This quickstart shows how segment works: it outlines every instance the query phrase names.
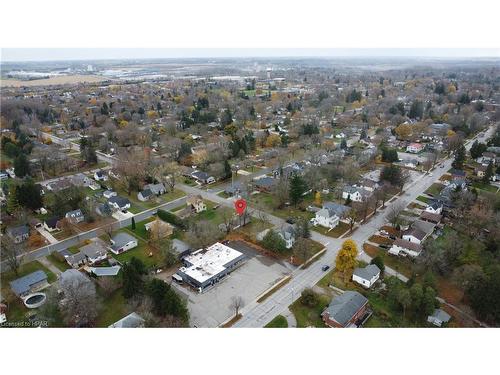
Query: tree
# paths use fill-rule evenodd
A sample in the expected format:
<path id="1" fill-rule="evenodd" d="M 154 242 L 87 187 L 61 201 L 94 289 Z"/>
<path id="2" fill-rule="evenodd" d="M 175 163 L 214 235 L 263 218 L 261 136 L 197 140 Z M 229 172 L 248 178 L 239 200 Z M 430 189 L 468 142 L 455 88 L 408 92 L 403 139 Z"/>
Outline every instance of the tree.
<path id="1" fill-rule="evenodd" d="M 24 153 L 20 153 L 14 160 L 14 172 L 16 176 L 22 178 L 30 174 L 30 165 L 28 160 L 25 154 Z"/>
<path id="2" fill-rule="evenodd" d="M 133 216 L 131 219 L 131 229 L 135 231 L 136 227 L 135 219 Z"/>
<path id="3" fill-rule="evenodd" d="M 375 265 L 380 269 L 381 273 L 383 273 L 385 269 L 385 267 L 383 259 L 381 256 L 376 256 L 371 260 L 370 264 L 374 264 Z"/>
<path id="4" fill-rule="evenodd" d="M 231 299 L 231 301 L 230 308 L 235 311 L 235 317 L 239 316 L 239 312 L 240 310 L 244 305 L 244 301 L 242 297 L 240 296 L 233 296 Z"/>
<path id="5" fill-rule="evenodd" d="M 406 310 L 411 304 L 411 296 L 409 290 L 405 288 L 401 288 L 398 293 L 397 296 L 397 300 L 400 305 L 403 309 L 403 317 L 405 317 L 406 311 Z"/>
<path id="6" fill-rule="evenodd" d="M 409 113 L 409 117 L 413 119 L 421 119 L 423 115 L 423 104 L 421 101 L 417 100 L 412 103 Z"/>
<path id="7" fill-rule="evenodd" d="M 15 192 L 15 196 L 17 200 L 20 205 L 31 210 L 37 210 L 43 206 L 43 199 L 41 193 L 41 189 L 40 185 L 36 185 L 31 178 L 25 181 L 21 184 L 16 187 Z"/>
<path id="8" fill-rule="evenodd" d="M 301 293 L 301 297 L 300 302 L 304 305 L 313 308 L 317 306 L 319 302 L 319 297 L 317 293 L 315 292 L 310 288 L 305 288 Z"/>
<path id="9" fill-rule="evenodd" d="M 346 280 L 350 279 L 352 273 L 357 264 L 357 259 L 358 251 L 356 243 L 352 239 L 348 239 L 343 242 L 342 247 L 337 255 L 336 260 L 336 269 L 343 273 Z"/>
<path id="10" fill-rule="evenodd" d="M 346 150 L 348 146 L 347 147 L 347 142 L 345 138 L 342 138 L 340 143 L 340 147 L 342 150 Z"/>
<path id="11" fill-rule="evenodd" d="M 466 159 L 466 150 L 463 144 L 462 144 L 456 149 L 455 154 L 454 160 L 452 163 L 452 167 L 459 170 L 463 169 L 464 163 Z"/>
<path id="12" fill-rule="evenodd" d="M 163 281 L 159 279 L 153 278 L 149 282 L 146 288 L 147 295 L 151 298 L 153 306 L 152 310 L 157 315 L 161 317 L 173 316 L 179 318 L 186 324 L 189 318 L 189 313 L 185 303 L 171 287 Z"/>
<path id="13" fill-rule="evenodd" d="M 476 140 L 475 140 L 471 147 L 470 152 L 470 154 L 472 159 L 476 159 L 482 156 L 482 154 L 486 151 L 487 147 L 487 145 L 483 143 L 481 143 Z"/>
<path id="14" fill-rule="evenodd" d="M 348 220 L 350 228 L 350 233 L 354 232 L 353 231 L 353 228 L 355 224 L 358 217 L 356 210 L 352 209 L 351 209 L 347 212 L 346 217 L 347 221 Z"/>
<path id="15" fill-rule="evenodd" d="M 310 245 L 305 238 L 298 238 L 295 242 L 293 246 L 293 253 L 294 257 L 303 262 L 305 262 L 310 258 L 312 254 L 312 250 Z"/>
<path id="16" fill-rule="evenodd" d="M 425 290 L 424 294 L 422 298 L 422 304 L 420 308 L 421 315 L 425 317 L 433 313 L 436 303 L 436 293 L 434 289 L 430 287 L 426 287 Z"/>
<path id="17" fill-rule="evenodd" d="M 222 234 L 218 228 L 213 222 L 209 221 L 190 222 L 188 233 L 189 243 L 195 248 L 206 248 L 220 238 Z"/>
<path id="18" fill-rule="evenodd" d="M 141 293 L 144 287 L 143 275 L 147 274 L 146 273 L 146 268 L 143 262 L 139 259 L 133 256 L 130 261 L 125 263 L 122 268 L 123 295 L 124 297 L 128 299 L 136 295 Z"/>
<path id="19" fill-rule="evenodd" d="M 494 174 L 493 164 L 491 160 L 487 167 L 483 177 L 482 180 L 483 183 L 488 184 Z"/>
<path id="20" fill-rule="evenodd" d="M 22 257 L 25 251 L 22 245 L 16 243 L 7 236 L 3 236 L 2 241 L 2 253 L 7 263 L 9 269 L 13 271 L 16 276 L 18 276 L 19 268 L 22 262 Z"/>
<path id="21" fill-rule="evenodd" d="M 269 229 L 263 238 L 261 242 L 261 245 L 265 248 L 271 251 L 279 253 L 283 253 L 286 252 L 286 243 L 284 239 L 275 231 L 273 229 Z"/>
<path id="22" fill-rule="evenodd" d="M 173 243 L 170 239 L 165 239 L 160 242 L 160 250 L 166 267 L 171 267 L 175 265 L 178 261 L 178 257 L 176 253 L 174 248 Z"/>
<path id="23" fill-rule="evenodd" d="M 297 174 L 293 174 L 291 179 L 290 182 L 290 188 L 289 195 L 291 203 L 296 207 L 298 203 L 302 201 L 304 193 L 307 191 L 307 185 L 303 179 L 302 177 Z"/>
<path id="24" fill-rule="evenodd" d="M 398 154 L 396 149 L 388 148 L 384 147 L 381 149 L 382 153 L 382 161 L 385 162 L 391 163 L 393 162 L 397 162 L 399 159 Z"/>
<path id="25" fill-rule="evenodd" d="M 401 214 L 404 209 L 404 204 L 401 202 L 397 202 L 390 206 L 389 211 L 386 216 L 387 220 L 390 222 L 393 227 L 396 227 L 401 224 Z"/>
<path id="26" fill-rule="evenodd" d="M 59 280 L 59 286 L 62 298 L 60 302 L 60 307 L 63 318 L 66 324 L 70 326 L 81 327 L 88 326 L 94 321 L 98 314 L 98 305 L 96 289 L 94 283 L 87 277 L 78 271 L 73 269 L 67 271 L 62 274 Z"/>
<path id="27" fill-rule="evenodd" d="M 306 238 L 311 238 L 310 223 L 306 218 L 300 218 L 297 223 L 296 226 L 296 233 L 299 237 Z"/>

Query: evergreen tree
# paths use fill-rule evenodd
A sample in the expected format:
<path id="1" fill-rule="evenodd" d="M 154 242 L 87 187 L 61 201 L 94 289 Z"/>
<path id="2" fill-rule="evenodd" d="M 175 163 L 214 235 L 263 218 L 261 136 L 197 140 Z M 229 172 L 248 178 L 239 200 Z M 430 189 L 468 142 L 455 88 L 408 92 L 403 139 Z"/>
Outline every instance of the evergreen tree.
<path id="1" fill-rule="evenodd" d="M 131 222 L 131 229 L 135 231 L 136 227 L 135 219 L 136 218 L 132 217 Z"/>
<path id="2" fill-rule="evenodd" d="M 228 179 L 232 177 L 232 171 L 231 166 L 227 158 L 226 160 L 225 158 L 224 163 L 224 179 Z"/>
<path id="3" fill-rule="evenodd" d="M 22 178 L 30 174 L 30 165 L 28 160 L 25 154 L 20 152 L 19 156 L 16 157 L 14 161 L 14 172 L 16 176 Z"/>
<path id="4" fill-rule="evenodd" d="M 297 174 L 293 174 L 293 175 L 290 181 L 289 195 L 291 203 L 295 206 L 300 202 L 301 202 L 303 198 L 303 194 L 307 191 L 307 186 L 305 182 L 302 177 Z"/>
<path id="5" fill-rule="evenodd" d="M 466 150 L 463 144 L 458 147 L 459 148 L 455 151 L 455 155 L 454 160 L 452 164 L 452 167 L 456 169 L 463 169 L 464 164 L 466 157 Z"/>
<path id="6" fill-rule="evenodd" d="M 487 184 L 491 181 L 490 180 L 494 174 L 494 171 L 492 162 L 490 160 L 490 162 L 487 167 L 484 175 L 482 179 L 483 183 Z"/>
<path id="7" fill-rule="evenodd" d="M 147 274 L 146 273 L 146 268 L 143 262 L 136 257 L 132 257 L 130 261 L 124 264 L 122 268 L 123 295 L 123 296 L 128 299 L 136 295 L 141 293 L 144 287 L 143 275 Z"/>
<path id="8" fill-rule="evenodd" d="M 342 150 L 346 150 L 347 148 L 347 142 L 345 138 L 342 138 L 340 145 L 340 147 Z"/>

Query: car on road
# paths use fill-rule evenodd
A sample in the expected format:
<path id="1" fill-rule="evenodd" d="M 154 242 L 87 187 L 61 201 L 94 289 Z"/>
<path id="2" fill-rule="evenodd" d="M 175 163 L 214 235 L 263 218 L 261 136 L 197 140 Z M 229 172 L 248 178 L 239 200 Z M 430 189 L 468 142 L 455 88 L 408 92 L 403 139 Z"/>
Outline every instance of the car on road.
<path id="1" fill-rule="evenodd" d="M 292 225 L 296 223 L 296 219 L 291 217 L 290 217 L 286 219 L 286 223 L 291 224 L 292 224 Z"/>
<path id="2" fill-rule="evenodd" d="M 444 168 L 444 165 L 441 165 L 440 168 Z"/>
<path id="3" fill-rule="evenodd" d="M 391 246 L 386 244 L 380 244 L 379 247 L 385 249 L 390 249 Z"/>
<path id="4" fill-rule="evenodd" d="M 327 271 L 330 267 L 329 265 L 323 265 L 321 269 L 322 269 L 323 272 Z"/>

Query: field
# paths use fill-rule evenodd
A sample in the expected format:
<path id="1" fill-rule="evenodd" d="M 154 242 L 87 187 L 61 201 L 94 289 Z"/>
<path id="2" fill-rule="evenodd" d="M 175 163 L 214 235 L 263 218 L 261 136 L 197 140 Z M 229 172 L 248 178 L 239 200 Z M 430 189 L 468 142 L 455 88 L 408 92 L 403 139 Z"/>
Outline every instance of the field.
<path id="1" fill-rule="evenodd" d="M 288 323 L 285 317 L 281 315 L 277 315 L 272 321 L 267 324 L 264 328 L 288 328 Z"/>
<path id="2" fill-rule="evenodd" d="M 87 83 L 92 83 L 101 82 L 107 80 L 107 78 L 99 76 L 93 75 L 66 75 L 64 76 L 52 77 L 44 79 L 40 79 L 27 81 L 16 79 L 0 79 L 0 87 L 30 87 L 50 85 L 62 85 L 66 84 Z"/>
<path id="3" fill-rule="evenodd" d="M 336 227 L 331 230 L 328 230 L 328 229 L 321 226 L 316 226 L 311 228 L 311 229 L 320 233 L 324 235 L 336 238 L 338 238 L 350 229 L 350 225 L 343 222 L 339 222 L 339 223 Z"/>

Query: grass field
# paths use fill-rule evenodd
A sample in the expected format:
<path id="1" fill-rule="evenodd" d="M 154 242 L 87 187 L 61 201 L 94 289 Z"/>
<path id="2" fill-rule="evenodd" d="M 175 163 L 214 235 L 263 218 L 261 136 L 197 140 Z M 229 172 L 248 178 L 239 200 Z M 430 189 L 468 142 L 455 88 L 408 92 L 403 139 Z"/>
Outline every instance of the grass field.
<path id="1" fill-rule="evenodd" d="M 155 251 L 152 251 L 150 247 L 146 241 L 140 238 L 136 237 L 138 240 L 138 246 L 123 253 L 117 255 L 113 254 L 112 256 L 116 259 L 121 262 L 127 262 L 133 257 L 140 259 L 147 267 L 152 269 L 161 265 L 162 263 L 161 255 Z M 125 229 L 121 231 L 134 235 L 134 232 Z M 152 256 L 149 254 L 152 253 Z"/>
<path id="2" fill-rule="evenodd" d="M 53 253 L 48 256 L 47 257 L 48 260 L 56 267 L 61 271 L 63 272 L 66 270 L 71 268 L 71 266 L 69 266 L 67 262 L 64 261 L 59 259 L 54 253 Z"/>
<path id="3" fill-rule="evenodd" d="M 425 191 L 425 194 L 432 195 L 430 196 L 435 196 L 439 194 L 444 188 L 444 184 L 434 183 Z"/>
<path id="4" fill-rule="evenodd" d="M 430 200 L 430 199 L 424 196 L 420 195 L 415 199 L 426 204 L 429 204 Z"/>
<path id="5" fill-rule="evenodd" d="M 100 308 L 100 313 L 97 319 L 96 324 L 97 327 L 105 328 L 129 314 L 130 312 L 127 306 L 127 302 L 122 293 L 122 289 L 120 288 L 113 292 L 110 297 L 105 297 L 102 292 L 98 287 L 98 293 L 100 296 L 101 305 Z"/>
<path id="6" fill-rule="evenodd" d="M 320 226 L 319 225 L 311 228 L 311 229 L 320 233 L 331 237 L 338 238 L 343 234 L 349 230 L 350 228 L 349 224 L 347 224 L 343 222 L 339 222 L 339 223 L 336 227 L 331 230 L 328 230 L 327 228 Z"/>
<path id="7" fill-rule="evenodd" d="M 498 192 L 498 188 L 489 184 L 486 184 L 482 182 L 476 182 L 472 183 L 472 185 L 474 188 L 486 191 L 492 193 L 496 193 Z"/>
<path id="8" fill-rule="evenodd" d="M 314 307 L 310 307 L 303 304 L 302 303 L 300 298 L 291 305 L 290 309 L 294 315 L 297 321 L 297 327 L 300 328 L 313 327 L 322 328 L 326 327 L 324 323 L 321 318 L 321 314 L 328 305 L 330 301 L 330 297 L 323 295 L 319 295 L 319 303 Z"/>
<path id="9" fill-rule="evenodd" d="M 277 315 L 272 321 L 267 324 L 264 328 L 288 328 L 288 323 L 285 317 L 281 315 Z"/>

